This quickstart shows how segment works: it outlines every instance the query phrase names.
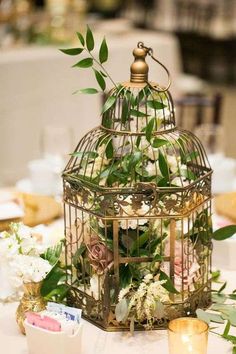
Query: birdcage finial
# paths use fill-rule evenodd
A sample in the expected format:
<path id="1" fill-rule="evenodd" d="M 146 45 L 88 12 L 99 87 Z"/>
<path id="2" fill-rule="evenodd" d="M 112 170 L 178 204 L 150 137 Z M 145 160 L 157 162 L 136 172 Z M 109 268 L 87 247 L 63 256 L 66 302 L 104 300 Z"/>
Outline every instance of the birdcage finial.
<path id="1" fill-rule="evenodd" d="M 142 83 L 147 82 L 148 78 L 148 73 L 149 69 L 148 65 L 145 60 L 146 55 L 148 54 L 148 50 L 145 47 L 139 46 L 139 42 L 138 45 L 133 51 L 133 54 L 135 59 L 130 68 L 131 73 L 131 77 L 130 81 L 136 83 Z"/>

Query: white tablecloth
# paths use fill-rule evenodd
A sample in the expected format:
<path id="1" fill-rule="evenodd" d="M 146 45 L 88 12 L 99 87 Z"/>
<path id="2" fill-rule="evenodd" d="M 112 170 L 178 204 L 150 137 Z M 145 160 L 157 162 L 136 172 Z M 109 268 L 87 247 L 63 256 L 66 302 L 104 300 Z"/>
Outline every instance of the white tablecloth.
<path id="1" fill-rule="evenodd" d="M 82 350 L 77 352 L 80 354 L 148 354 L 152 353 L 163 354 L 168 354 L 168 350 L 167 331 L 163 330 L 159 331 L 137 332 L 132 337 L 129 333 L 119 332 L 111 333 L 103 331 L 94 326 L 86 321 L 83 321 L 82 346 Z M 15 314 L 17 303 L 13 303 L 9 304 L 0 304 L 0 354 L 28 354 L 26 337 L 19 333 L 15 320 Z M 218 336 L 213 334 L 209 334 L 208 354 L 231 354 L 232 350 L 231 344 L 222 339 Z M 227 291 L 228 289 L 230 291 L 236 287 L 236 272 L 223 271 L 221 276 L 228 281 Z M 222 328 L 220 328 L 220 333 L 222 333 Z M 43 354 L 51 354 L 49 353 L 40 353 Z"/>
<path id="2" fill-rule="evenodd" d="M 50 124 L 56 126 L 61 124 L 72 128 L 74 137 L 74 144 L 90 129 L 100 124 L 101 98 L 96 95 L 71 95 L 75 90 L 87 87 L 97 87 L 92 70 L 85 70 L 71 67 L 78 59 L 67 56 L 60 52 L 57 47 L 30 47 L 15 50 L 1 51 L 0 56 L 0 128 L 1 135 L 0 144 L 0 159 L 1 163 L 0 176 L 0 183 L 14 184 L 16 180 L 25 176 L 27 172 L 26 167 L 28 161 L 40 155 L 40 137 L 43 126 Z M 153 47 L 155 55 L 168 67 L 173 77 L 173 83 L 181 71 L 180 56 L 178 42 L 174 36 L 167 34 L 161 34 L 154 32 L 145 32 L 130 30 L 119 35 L 105 33 L 110 51 L 109 60 L 106 67 L 116 83 L 129 80 L 129 67 L 133 60 L 132 51 L 136 46 L 138 41 L 142 41 L 148 46 Z M 147 60 L 150 66 L 150 79 L 166 85 L 167 80 L 165 72 L 149 57 Z M 102 35 L 98 33 L 96 37 L 96 43 L 101 43 Z"/>

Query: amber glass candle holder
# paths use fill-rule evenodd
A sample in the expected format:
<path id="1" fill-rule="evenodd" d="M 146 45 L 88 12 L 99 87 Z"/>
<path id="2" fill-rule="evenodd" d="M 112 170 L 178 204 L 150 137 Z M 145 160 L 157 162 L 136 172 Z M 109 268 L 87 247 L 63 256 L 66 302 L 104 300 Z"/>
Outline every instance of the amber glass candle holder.
<path id="1" fill-rule="evenodd" d="M 208 330 L 208 325 L 204 322 L 198 319 L 194 318 L 185 317 L 181 318 L 175 319 L 169 322 L 168 331 L 169 354 L 207 354 Z"/>

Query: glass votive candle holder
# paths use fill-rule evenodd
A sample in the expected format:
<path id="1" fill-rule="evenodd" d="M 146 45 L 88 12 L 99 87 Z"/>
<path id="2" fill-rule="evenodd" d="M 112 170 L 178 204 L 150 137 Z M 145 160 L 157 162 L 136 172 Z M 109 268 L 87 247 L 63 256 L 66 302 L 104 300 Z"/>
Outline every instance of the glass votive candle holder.
<path id="1" fill-rule="evenodd" d="M 198 319 L 189 317 L 184 317 L 182 318 L 175 319 L 169 322 L 168 329 L 169 354 L 207 354 L 208 332 L 209 328 L 207 323 Z"/>

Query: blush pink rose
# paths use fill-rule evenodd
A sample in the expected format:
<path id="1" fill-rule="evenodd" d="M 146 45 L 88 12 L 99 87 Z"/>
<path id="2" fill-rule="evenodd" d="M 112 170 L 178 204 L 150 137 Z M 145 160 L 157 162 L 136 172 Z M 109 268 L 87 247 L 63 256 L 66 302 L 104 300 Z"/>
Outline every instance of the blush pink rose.
<path id="1" fill-rule="evenodd" d="M 192 240 L 184 239 L 182 248 L 182 240 L 175 240 L 175 250 L 174 273 L 174 282 L 175 288 L 179 291 L 187 290 L 189 288 L 190 291 L 194 290 L 194 283 L 199 279 L 200 275 L 200 266 L 198 262 L 196 252 L 191 241 Z M 169 274 L 170 265 L 169 262 L 164 262 L 161 268 L 167 274 Z M 165 246 L 165 256 L 170 256 L 170 241 L 168 240 Z"/>
<path id="2" fill-rule="evenodd" d="M 92 236 L 89 243 L 87 244 L 88 256 L 90 263 L 93 268 L 98 275 L 102 275 L 107 268 L 110 267 L 113 261 L 113 254 L 101 241 L 97 236 Z"/>

